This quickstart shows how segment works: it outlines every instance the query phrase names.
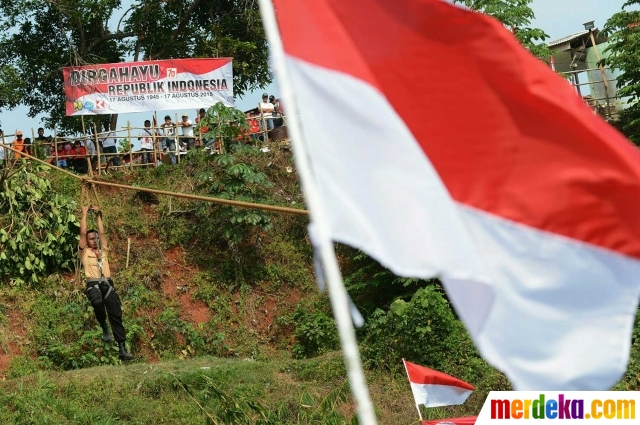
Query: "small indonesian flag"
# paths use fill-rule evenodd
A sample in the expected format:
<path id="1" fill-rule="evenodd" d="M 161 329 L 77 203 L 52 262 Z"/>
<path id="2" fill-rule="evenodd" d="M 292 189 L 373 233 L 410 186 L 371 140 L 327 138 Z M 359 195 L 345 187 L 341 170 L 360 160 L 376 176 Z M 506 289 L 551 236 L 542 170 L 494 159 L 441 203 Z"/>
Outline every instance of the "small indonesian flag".
<path id="1" fill-rule="evenodd" d="M 463 404 L 473 391 L 474 387 L 463 381 L 441 372 L 434 370 L 403 360 L 407 372 L 416 405 L 422 404 L 426 407 L 433 407 L 455 405 Z"/>
<path id="2" fill-rule="evenodd" d="M 422 425 L 475 425 L 477 418 L 477 416 L 470 416 L 468 417 L 445 419 L 422 421 Z"/>

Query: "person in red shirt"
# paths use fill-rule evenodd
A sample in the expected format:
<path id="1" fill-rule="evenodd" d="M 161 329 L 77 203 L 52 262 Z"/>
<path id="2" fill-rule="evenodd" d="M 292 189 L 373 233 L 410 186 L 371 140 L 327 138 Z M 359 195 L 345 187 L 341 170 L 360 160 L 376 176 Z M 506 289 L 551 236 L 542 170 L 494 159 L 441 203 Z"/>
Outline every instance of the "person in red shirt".
<path id="1" fill-rule="evenodd" d="M 250 127 L 248 136 L 249 135 L 252 139 L 258 140 L 261 132 L 260 125 L 258 119 L 259 118 L 252 118 L 250 113 L 246 113 L 247 121 Z"/>
<path id="2" fill-rule="evenodd" d="M 66 142 L 64 146 L 65 153 L 67 160 L 72 159 L 74 156 L 75 158 L 76 152 L 74 146 L 71 142 Z"/>
<path id="3" fill-rule="evenodd" d="M 67 168 L 68 165 L 67 160 L 67 151 L 65 148 L 66 144 L 60 144 L 58 147 L 57 153 L 58 161 L 57 166 L 63 168 Z"/>
<path id="4" fill-rule="evenodd" d="M 198 137 L 196 141 L 196 146 L 203 147 L 205 146 L 206 142 L 204 136 L 209 130 L 207 126 L 201 126 L 198 133 Z M 200 121 L 206 117 L 206 111 L 203 107 L 199 111 L 199 115 L 196 119 L 195 121 L 197 124 L 201 122 Z"/>
<path id="5" fill-rule="evenodd" d="M 72 164 L 71 165 L 77 173 L 85 174 L 88 172 L 88 167 L 86 157 L 86 150 L 84 146 L 82 146 L 81 142 L 77 140 L 74 142 L 74 146 L 75 156 L 71 160 Z"/>

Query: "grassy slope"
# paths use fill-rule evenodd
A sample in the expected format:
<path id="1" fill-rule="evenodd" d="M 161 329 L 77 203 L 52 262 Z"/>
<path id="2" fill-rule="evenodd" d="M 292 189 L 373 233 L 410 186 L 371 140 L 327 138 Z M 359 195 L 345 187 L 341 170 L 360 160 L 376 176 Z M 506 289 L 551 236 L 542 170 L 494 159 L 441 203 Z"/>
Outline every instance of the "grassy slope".
<path id="1" fill-rule="evenodd" d="M 25 378 L 16 379 L 0 384 L 4 395 L 0 397 L 3 407 L 0 411 L 0 423 L 29 423 L 31 419 L 36 423 L 117 423 L 140 424 L 156 423 L 175 424 L 203 424 L 206 414 L 190 396 L 187 389 L 209 414 L 215 415 L 216 408 L 222 402 L 204 394 L 209 385 L 220 388 L 238 403 L 244 398 L 259 400 L 275 410 L 285 407 L 290 410 L 284 417 L 296 420 L 300 406 L 291 396 L 307 388 L 316 400 L 331 390 L 330 384 L 317 385 L 307 382 L 294 380 L 291 375 L 280 371 L 285 368 L 285 363 L 276 360 L 267 362 L 201 357 L 196 359 L 150 364 L 141 363 L 123 366 L 106 366 L 59 373 L 55 372 L 35 374 Z"/>
<path id="2" fill-rule="evenodd" d="M 258 417 L 252 414 L 252 420 L 229 422 L 223 420 L 229 408 L 248 411 L 242 404 L 248 400 L 257 401 L 278 423 L 303 424 L 348 423 L 354 414 L 348 395 L 341 358 L 338 353 L 331 353 L 312 360 L 292 360 L 282 355 L 256 361 L 218 358 L 205 356 L 192 359 L 163 362 L 98 367 L 64 372 L 41 372 L 24 377 L 0 382 L 0 423 L 35 423 L 150 424 L 203 424 L 208 414 L 222 423 L 251 423 Z M 382 424 L 412 423 L 416 415 L 405 379 L 373 374 L 369 376 L 372 392 Z M 447 411 L 439 409 L 431 414 L 437 416 L 461 414 L 461 409 Z M 337 392 L 348 396 L 343 399 L 330 402 Z M 214 387 L 224 393 L 226 401 L 215 395 Z"/>
<path id="3" fill-rule="evenodd" d="M 315 290 L 311 249 L 305 234 L 306 218 L 272 214 L 274 230 L 256 234 L 245 257 L 245 283 L 235 281 L 230 253 L 224 244 L 197 245 L 193 225 L 193 203 L 164 197 L 142 197 L 130 191 L 99 189 L 113 253 L 112 264 L 125 309 L 125 318 L 136 363 L 122 367 L 113 348 L 99 343 L 99 329 L 72 273 L 47 277 L 37 288 L 0 287 L 0 395 L 0 423 L 203 423 L 206 416 L 177 381 L 181 381 L 212 415 L 221 404 L 212 394 L 206 376 L 235 400 L 262 400 L 267 411 L 278 415 L 283 423 L 325 423 L 326 415 L 318 407 L 321 400 L 344 383 L 344 373 L 339 352 L 307 360 L 292 360 L 293 313 L 301 300 L 308 309 L 327 309 L 326 298 Z M 405 376 L 379 371 L 367 371 L 372 395 L 382 423 L 394 424 L 414 422 L 416 414 Z M 295 176 L 286 169 L 293 165 L 287 153 L 273 152 L 260 158 L 260 167 L 275 184 L 268 198 L 279 204 L 302 203 Z M 188 167 L 168 168 L 114 176 L 110 180 L 185 192 L 197 192 L 194 171 Z M 438 418 L 477 414 L 488 391 L 507 385 L 503 375 L 493 371 L 475 383 L 477 391 L 463 406 L 429 411 Z M 637 389 L 640 347 L 635 344 L 629 373 L 615 389 Z M 56 190 L 79 198 L 78 183 L 65 177 L 53 176 Z M 337 408 L 337 423 L 345 422 L 353 416 L 349 401 Z M 130 267 L 125 270 L 127 238 L 131 239 Z M 342 250 L 340 256 L 348 270 L 349 252 Z"/>

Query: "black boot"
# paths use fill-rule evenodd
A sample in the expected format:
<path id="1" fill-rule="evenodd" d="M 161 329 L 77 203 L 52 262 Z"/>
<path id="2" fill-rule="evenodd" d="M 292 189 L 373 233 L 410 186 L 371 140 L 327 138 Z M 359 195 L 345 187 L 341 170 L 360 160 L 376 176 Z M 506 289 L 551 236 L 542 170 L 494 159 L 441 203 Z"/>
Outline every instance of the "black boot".
<path id="1" fill-rule="evenodd" d="M 102 323 L 100 324 L 103 332 L 102 339 L 102 340 L 107 343 L 111 343 L 114 341 L 113 340 L 110 334 L 108 326 L 106 323 Z"/>
<path id="2" fill-rule="evenodd" d="M 122 342 L 118 342 L 119 348 L 119 358 L 126 361 L 134 359 L 133 355 L 132 355 L 126 351 L 125 343 L 124 341 Z"/>

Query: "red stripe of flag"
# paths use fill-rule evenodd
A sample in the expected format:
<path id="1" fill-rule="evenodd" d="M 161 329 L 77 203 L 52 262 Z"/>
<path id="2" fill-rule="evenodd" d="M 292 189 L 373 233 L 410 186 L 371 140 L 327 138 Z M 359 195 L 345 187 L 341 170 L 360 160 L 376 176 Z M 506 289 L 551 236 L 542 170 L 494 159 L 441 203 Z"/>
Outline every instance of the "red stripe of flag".
<path id="1" fill-rule="evenodd" d="M 592 113 L 564 80 L 519 46 L 517 40 L 497 20 L 457 8 L 441 0 L 349 0 L 303 1 L 275 0 L 284 46 L 289 55 L 321 67 L 342 72 L 366 82 L 381 91 L 409 128 L 436 169 L 452 197 L 459 202 L 519 223 L 640 258 L 640 153 L 619 133 Z"/>

